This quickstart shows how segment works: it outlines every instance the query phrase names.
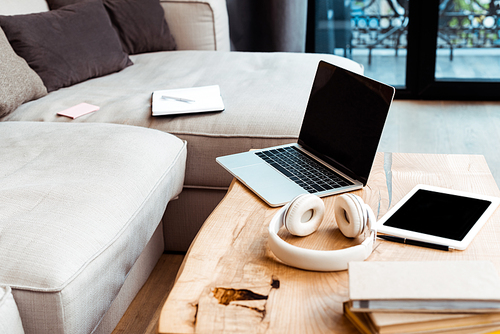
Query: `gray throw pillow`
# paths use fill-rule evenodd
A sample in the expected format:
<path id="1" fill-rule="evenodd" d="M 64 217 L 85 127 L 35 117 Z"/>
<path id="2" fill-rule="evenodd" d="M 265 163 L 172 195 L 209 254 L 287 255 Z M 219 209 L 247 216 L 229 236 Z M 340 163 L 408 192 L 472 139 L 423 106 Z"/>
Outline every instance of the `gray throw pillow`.
<path id="1" fill-rule="evenodd" d="M 42 78 L 44 84 L 49 92 L 92 78 L 101 76 L 119 71 L 132 63 L 127 54 L 123 52 L 119 38 L 112 26 L 108 15 L 101 1 L 97 0 L 66 6 L 58 10 L 33 14 L 9 16 L 0 16 L 0 26 L 4 31 L 10 43 L 17 54 L 25 59 L 33 70 Z"/>
<path id="2" fill-rule="evenodd" d="M 25 60 L 17 55 L 12 48 L 5 35 L 2 29 L 0 29 L 0 117 L 4 117 L 14 111 L 22 103 L 36 99 L 46 95 L 47 91 L 40 77 L 28 65 Z"/>
<path id="3" fill-rule="evenodd" d="M 112 23 L 119 35 L 124 51 L 129 54 L 134 54 L 159 51 L 169 51 L 176 50 L 177 46 L 173 36 L 172 36 L 165 18 L 164 10 L 158 0 L 103 0 L 104 5 L 111 19 Z M 71 4 L 84 2 L 89 0 L 47 0 L 50 10 L 58 9 Z"/>

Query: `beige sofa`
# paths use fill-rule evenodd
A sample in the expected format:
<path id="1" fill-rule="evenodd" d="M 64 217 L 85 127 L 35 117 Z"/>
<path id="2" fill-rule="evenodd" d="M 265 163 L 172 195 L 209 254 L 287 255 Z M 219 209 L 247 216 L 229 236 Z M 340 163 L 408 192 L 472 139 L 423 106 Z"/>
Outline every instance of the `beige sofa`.
<path id="1" fill-rule="evenodd" d="M 161 0 L 167 20 L 178 46 L 178 51 L 142 54 L 131 56 L 134 65 L 112 75 L 89 80 L 76 85 L 55 91 L 40 99 L 26 103 L 0 121 L 90 122 L 127 124 L 152 128 L 171 133 L 188 142 L 188 158 L 184 188 L 180 198 L 168 208 L 165 226 L 166 251 L 186 251 L 192 239 L 207 216 L 223 196 L 231 180 L 230 176 L 214 162 L 217 156 L 294 141 L 297 137 L 317 64 L 321 59 L 340 65 L 357 72 L 363 71 L 361 65 L 347 59 L 331 55 L 294 53 L 256 53 L 230 52 L 228 18 L 224 0 L 187 0 L 179 1 Z M 173 117 L 151 117 L 150 100 L 152 90 L 208 85 L 219 84 L 226 108 L 223 113 Z M 87 102 L 101 107 L 98 112 L 73 120 L 55 115 L 59 111 L 81 102 Z M 35 3 L 43 0 L 29 0 Z"/>
<path id="2" fill-rule="evenodd" d="M 183 182 L 182 191 L 175 201 L 170 202 L 158 228 L 156 217 L 147 229 L 156 231 L 152 237 L 146 233 L 137 236 L 143 241 L 130 256 L 128 268 L 121 268 L 120 279 L 106 291 L 105 281 L 100 283 L 104 301 L 95 309 L 87 310 L 95 293 L 86 295 L 81 289 L 93 290 L 92 277 L 82 278 L 78 293 L 50 302 L 62 304 L 46 319 L 28 316 L 40 304 L 25 306 L 36 300 L 20 289 L 12 288 L 14 297 L 23 301 L 19 307 L 22 320 L 27 322 L 26 332 L 43 333 L 110 332 L 122 316 L 128 305 L 149 274 L 162 250 L 158 250 L 157 242 L 150 248 L 151 240 L 163 236 L 161 243 L 166 251 L 186 251 L 203 222 L 224 195 L 232 178 L 214 160 L 218 156 L 296 141 L 318 60 L 326 60 L 361 74 L 362 66 L 350 60 L 331 55 L 292 53 L 248 53 L 231 51 L 225 0 L 160 0 L 171 32 L 177 44 L 177 51 L 152 52 L 130 55 L 133 65 L 114 73 L 55 90 L 40 98 L 26 102 L 0 119 L 12 133 L 27 131 L 36 134 L 40 131 L 55 136 L 60 130 L 61 136 L 86 141 L 98 148 L 103 140 L 98 134 L 104 132 L 124 139 L 130 131 L 130 137 L 148 146 L 147 141 L 163 140 L 169 163 L 177 169 L 182 165 L 183 143 L 187 143 L 187 157 L 184 175 L 178 171 L 165 190 L 160 208 L 181 191 L 175 182 Z M 219 84 L 226 109 L 222 112 L 184 116 L 152 117 L 150 103 L 152 90 Z M 48 7 L 44 0 L 0 0 L 0 14 L 22 14 L 47 11 Z M 58 116 L 57 112 L 82 102 L 86 102 L 100 107 L 99 111 L 74 119 Z M 142 128 L 148 128 L 171 134 L 182 140 L 163 138 Z M 54 313 L 67 311 L 64 304 L 70 299 L 74 318 Z M 103 274 L 116 269 L 112 266 L 103 270 L 104 262 L 93 272 Z M 67 139 L 63 138 L 49 143 L 56 151 Z M 48 125 L 48 130 L 41 130 L 36 126 L 40 121 Z M 39 326 L 45 322 L 57 322 L 54 328 Z M 156 145 L 156 154 L 161 155 L 161 149 Z M 137 232 L 130 230 L 130 239 Z M 145 170 L 150 168 L 147 163 L 142 165 Z M 118 139 L 113 145 L 123 145 Z M 134 127 L 114 126 L 110 123 Z M 65 159 L 62 152 L 57 158 Z M 113 146 L 104 149 L 110 151 Z"/>

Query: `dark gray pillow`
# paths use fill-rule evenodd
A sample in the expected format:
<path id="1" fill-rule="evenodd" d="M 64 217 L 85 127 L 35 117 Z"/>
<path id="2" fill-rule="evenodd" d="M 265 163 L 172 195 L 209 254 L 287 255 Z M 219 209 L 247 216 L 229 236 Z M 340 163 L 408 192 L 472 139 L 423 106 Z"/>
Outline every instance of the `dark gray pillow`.
<path id="1" fill-rule="evenodd" d="M 55 11 L 24 15 L 6 16 L 0 16 L 0 25 L 16 53 L 27 61 L 30 67 L 41 77 L 44 84 L 49 92 L 92 78 L 119 71 L 132 63 L 127 54 L 123 52 L 119 38 L 112 26 L 101 0 L 70 5 Z"/>
<path id="2" fill-rule="evenodd" d="M 158 51 L 171 51 L 177 48 L 176 43 L 170 31 L 166 21 L 164 11 L 158 0 L 102 0 L 107 10 L 113 24 L 119 35 L 124 51 L 129 54 L 134 54 Z M 91 0 L 47 0 L 50 10 L 58 9 L 70 4 L 88 1 Z"/>
<path id="3" fill-rule="evenodd" d="M 60 8 L 65 6 L 70 5 L 81 2 L 90 1 L 92 0 L 47 0 L 48 5 L 51 11 L 52 10 L 56 10 Z"/>

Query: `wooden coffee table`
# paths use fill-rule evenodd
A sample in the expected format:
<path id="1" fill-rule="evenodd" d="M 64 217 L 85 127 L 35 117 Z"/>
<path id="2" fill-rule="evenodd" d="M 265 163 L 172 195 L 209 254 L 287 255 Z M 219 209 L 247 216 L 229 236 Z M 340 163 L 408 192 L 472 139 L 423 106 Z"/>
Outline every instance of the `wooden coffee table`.
<path id="1" fill-rule="evenodd" d="M 234 180 L 226 196 L 203 225 L 184 260 L 173 288 L 162 310 L 158 333 L 358 333 L 343 315 L 342 302 L 346 300 L 348 290 L 347 271 L 337 272 L 313 272 L 296 269 L 280 263 L 269 250 L 267 243 L 267 230 L 269 222 L 278 209 L 269 207 L 239 182 Z M 500 192 L 482 155 L 443 155 L 378 153 L 368 183 L 364 189 L 354 192 L 363 198 L 380 217 L 417 184 L 421 183 L 496 196 L 500 196 Z M 500 210 L 497 210 L 465 251 L 440 251 L 408 245 L 402 245 L 379 239 L 369 261 L 437 260 L 491 260 L 500 272 Z M 280 236 L 293 244 L 306 248 L 330 250 L 344 248 L 358 243 L 362 240 L 349 240 L 343 237 L 333 221 L 333 203 L 336 196 L 324 198 L 327 209 L 326 217 L 319 231 L 306 238 L 293 237 L 282 229 Z"/>

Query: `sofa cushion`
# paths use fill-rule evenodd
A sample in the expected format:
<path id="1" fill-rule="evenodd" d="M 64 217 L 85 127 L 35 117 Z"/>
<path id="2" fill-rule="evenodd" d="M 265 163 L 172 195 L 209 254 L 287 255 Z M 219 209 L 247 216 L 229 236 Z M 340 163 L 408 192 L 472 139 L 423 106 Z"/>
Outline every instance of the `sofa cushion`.
<path id="1" fill-rule="evenodd" d="M 159 51 L 170 51 L 176 49 L 176 43 L 170 32 L 168 25 L 165 19 L 164 11 L 158 0 L 105 0 L 105 4 L 111 19 L 119 34 L 125 52 L 132 54 Z"/>
<path id="2" fill-rule="evenodd" d="M 130 56 L 135 64 L 114 75 L 95 79 L 51 93 L 31 106 L 23 105 L 2 120 L 31 120 L 73 122 L 121 123 L 153 128 L 172 133 L 188 142 L 189 147 L 185 186 L 204 188 L 220 188 L 228 186 L 233 177 L 214 161 L 217 156 L 292 142 L 297 140 L 313 80 L 319 60 L 325 60 L 361 73 L 363 69 L 360 65 L 348 59 L 332 55 L 318 54 L 281 53 L 216 52 L 210 51 L 173 51 Z M 153 90 L 199 86 L 219 84 L 226 111 L 217 113 L 177 116 L 151 117 L 151 94 Z M 55 115 L 57 112 L 81 101 L 102 107 L 99 111 L 73 120 Z"/>
<path id="3" fill-rule="evenodd" d="M 0 333 L 17 334 L 24 334 L 24 332 L 21 320 L 17 306 L 13 296 L 11 288 L 9 286 L 5 287 L 0 286 Z"/>
<path id="4" fill-rule="evenodd" d="M 176 44 L 167 24 L 164 11 L 158 0 L 104 0 L 103 3 L 107 10 L 113 24 L 119 35 L 124 51 L 129 54 L 135 54 L 147 52 L 176 50 Z M 51 9 L 57 9 L 70 4 L 88 1 L 90 0 L 47 0 Z"/>
<path id="5" fill-rule="evenodd" d="M 27 61 L 31 68 L 35 70 L 42 79 L 49 92 L 89 79 L 118 71 L 131 64 L 130 59 L 123 51 L 118 37 L 100 0 L 63 7 L 59 10 L 33 14 L 9 16 L 0 16 L 0 24 L 14 50 Z"/>
<path id="6" fill-rule="evenodd" d="M 118 293 L 129 272 L 159 224 L 168 201 L 178 195 L 182 188 L 186 151 L 185 143 L 172 135 L 144 128 L 110 124 L 70 124 L 47 122 L 0 122 L 0 262 L 0 285 L 11 285 L 26 333 L 90 333 L 96 327 Z"/>
<path id="7" fill-rule="evenodd" d="M 0 27 L 0 118 L 15 110 L 18 106 L 25 102 L 45 96 L 47 91 L 41 79 L 28 65 L 25 60 L 17 55 L 12 48 L 5 35 Z"/>

